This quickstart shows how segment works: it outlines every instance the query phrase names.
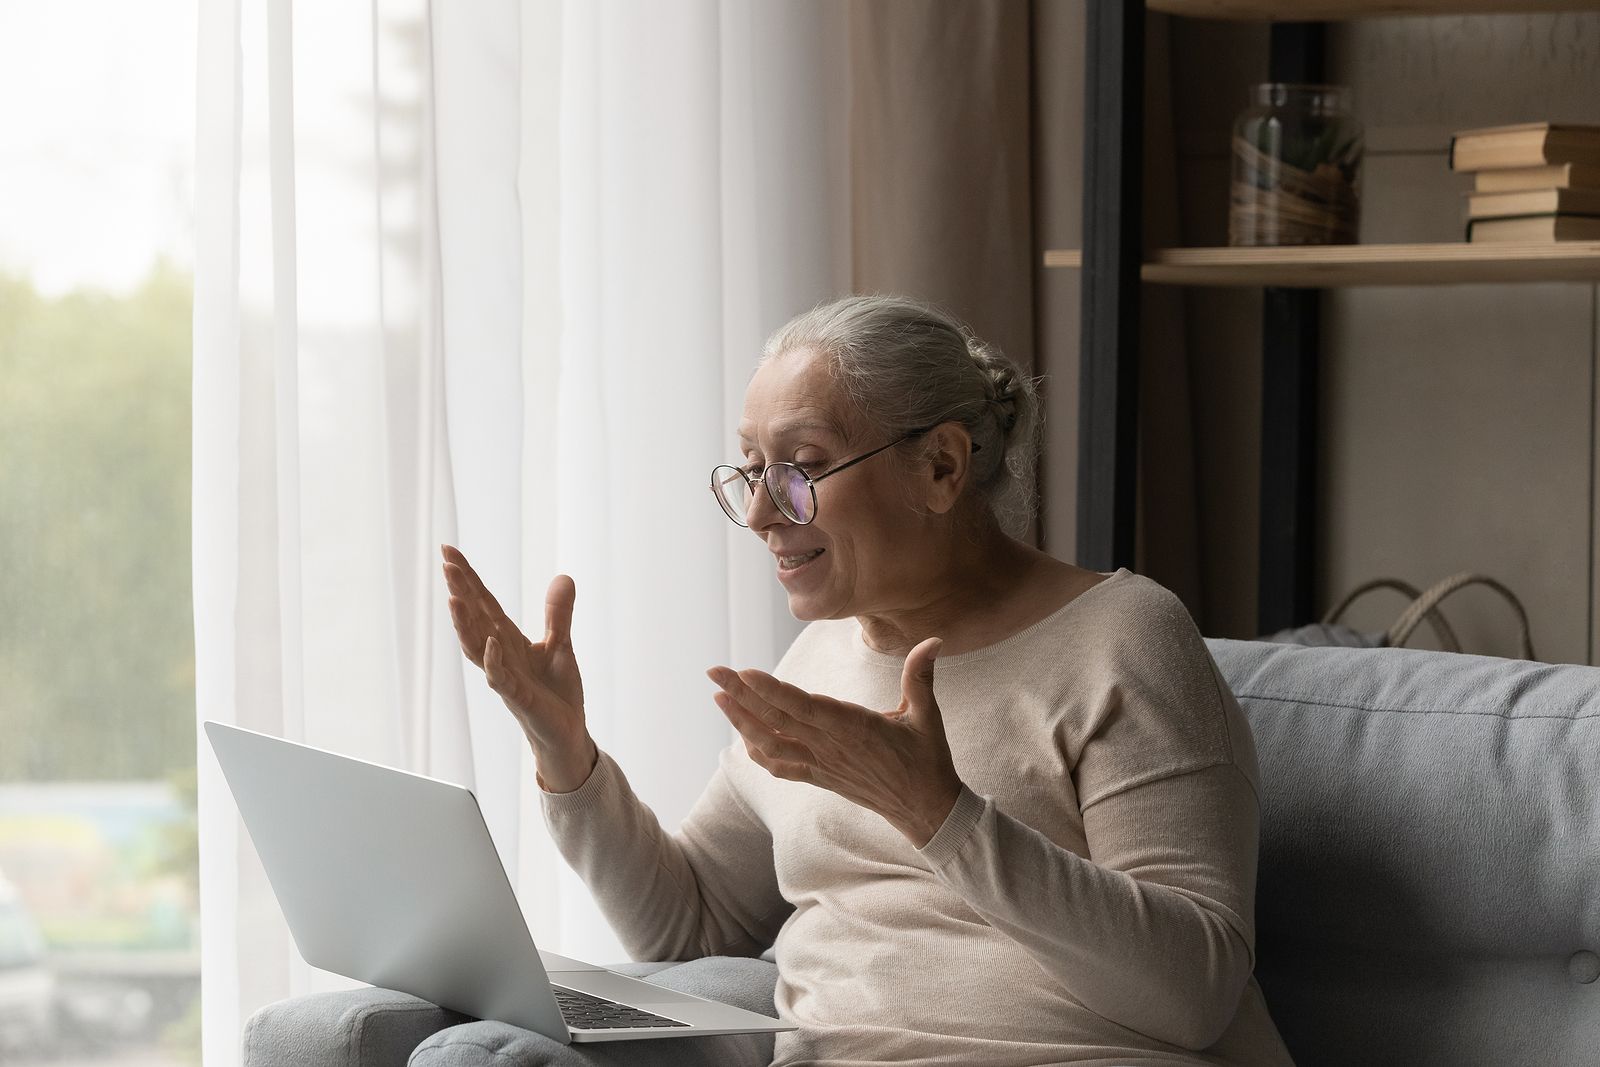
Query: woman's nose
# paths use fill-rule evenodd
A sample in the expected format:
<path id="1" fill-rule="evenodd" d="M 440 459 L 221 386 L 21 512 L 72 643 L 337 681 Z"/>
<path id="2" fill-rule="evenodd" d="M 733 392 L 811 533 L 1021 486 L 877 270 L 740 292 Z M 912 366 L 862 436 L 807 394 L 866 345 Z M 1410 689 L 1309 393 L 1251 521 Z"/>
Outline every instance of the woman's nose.
<path id="1" fill-rule="evenodd" d="M 776 526 L 791 524 L 791 520 L 777 507 L 766 481 L 762 478 L 754 487 L 747 510 L 746 517 L 747 524 L 751 530 L 760 530 Z"/>

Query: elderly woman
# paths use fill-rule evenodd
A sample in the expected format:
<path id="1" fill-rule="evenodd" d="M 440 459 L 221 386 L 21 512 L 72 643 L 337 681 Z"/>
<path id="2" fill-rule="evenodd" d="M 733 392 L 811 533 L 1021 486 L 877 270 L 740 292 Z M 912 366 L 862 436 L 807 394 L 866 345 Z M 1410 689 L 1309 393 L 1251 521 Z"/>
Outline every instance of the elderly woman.
<path id="1" fill-rule="evenodd" d="M 575 585 L 563 575 L 550 584 L 543 641 L 527 641 L 456 550 L 445 550 L 452 617 L 464 650 L 517 717 L 534 751 L 549 829 L 635 958 L 663 960 L 776 952 L 776 1009 L 799 1029 L 777 1037 L 775 1064 L 1289 1064 L 1252 973 L 1258 808 L 1255 758 L 1248 727 L 1182 604 L 1161 586 L 1124 570 L 1102 575 L 1061 562 L 1007 535 L 1004 519 L 1027 515 L 1039 409 L 1031 381 L 941 311 L 903 299 L 855 296 L 813 309 L 775 333 L 748 388 L 738 435 L 741 463 L 715 469 L 711 487 L 726 516 L 765 541 L 795 617 L 810 622 L 773 673 L 713 666 L 714 700 L 740 735 L 678 833 L 669 836 L 586 730 L 581 684 L 569 637 Z"/>

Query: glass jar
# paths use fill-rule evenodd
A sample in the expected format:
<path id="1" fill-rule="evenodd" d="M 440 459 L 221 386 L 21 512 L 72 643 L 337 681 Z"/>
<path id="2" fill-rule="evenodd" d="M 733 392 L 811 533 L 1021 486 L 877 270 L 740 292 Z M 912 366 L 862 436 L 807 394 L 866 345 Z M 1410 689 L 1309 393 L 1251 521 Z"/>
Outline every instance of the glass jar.
<path id="1" fill-rule="evenodd" d="M 1232 246 L 1260 246 L 1356 244 L 1359 220 L 1359 174 L 1363 148 L 1363 129 L 1351 112 L 1351 91 L 1344 86 L 1266 83 L 1251 88 L 1252 104 L 1235 119 L 1232 140 L 1232 183 L 1228 238 Z"/>

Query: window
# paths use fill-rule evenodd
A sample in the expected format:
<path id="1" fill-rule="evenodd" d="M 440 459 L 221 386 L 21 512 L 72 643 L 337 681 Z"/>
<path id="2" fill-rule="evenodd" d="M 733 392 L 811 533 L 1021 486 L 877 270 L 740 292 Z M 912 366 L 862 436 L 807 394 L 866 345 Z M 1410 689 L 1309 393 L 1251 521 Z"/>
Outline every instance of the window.
<path id="1" fill-rule="evenodd" d="M 190 415 L 195 4 L 160 0 L 137 5 L 74 0 L 64 4 L 0 5 L 0 194 L 7 205 L 0 222 L 0 1061 L 141 1065 L 199 1062 L 192 600 L 190 596 Z"/>

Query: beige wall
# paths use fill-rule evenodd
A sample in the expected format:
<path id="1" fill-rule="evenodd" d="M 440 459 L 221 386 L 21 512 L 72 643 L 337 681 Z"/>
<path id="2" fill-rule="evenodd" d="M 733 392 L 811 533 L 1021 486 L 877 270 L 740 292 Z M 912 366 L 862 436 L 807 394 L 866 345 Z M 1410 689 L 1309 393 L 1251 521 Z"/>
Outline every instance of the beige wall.
<path id="1" fill-rule="evenodd" d="M 1032 27 L 1032 100 L 1034 264 L 1040 264 L 1045 250 L 1082 246 L 1084 51 L 1084 13 L 1082 3 L 1051 0 L 1034 5 Z M 1039 470 L 1041 547 L 1069 562 L 1075 558 L 1079 381 L 1080 275 L 1077 270 L 1039 270 L 1035 296 L 1035 373 L 1040 376 L 1045 418 L 1043 452 Z"/>
<path id="2" fill-rule="evenodd" d="M 1572 284 L 1351 289 L 1330 294 L 1324 304 L 1317 609 L 1368 577 L 1391 574 L 1423 586 L 1458 570 L 1481 570 L 1510 584 L 1528 607 L 1539 657 L 1553 661 L 1595 662 L 1595 521 L 1597 286 Z M 1331 27 L 1330 79 L 1352 84 L 1367 133 L 1363 242 L 1459 240 L 1465 178 L 1446 169 L 1445 150 L 1452 129 L 1538 119 L 1600 123 L 1600 12 L 1556 15 L 1377 19 Z M 1259 403 L 1259 290 L 1197 288 L 1185 291 L 1197 435 L 1204 609 L 1199 623 L 1207 635 L 1250 636 L 1254 631 Z M 1248 84 L 1266 75 L 1267 30 L 1260 26 L 1174 19 L 1172 52 L 1184 242 L 1225 244 L 1228 131 Z M 1468 651 L 1512 655 L 1516 647 L 1513 617 L 1492 592 L 1474 587 L 1447 601 L 1449 616 Z M 1346 619 L 1364 629 L 1382 629 L 1400 609 L 1400 597 L 1377 592 Z M 1424 629 L 1412 644 L 1432 644 Z"/>

